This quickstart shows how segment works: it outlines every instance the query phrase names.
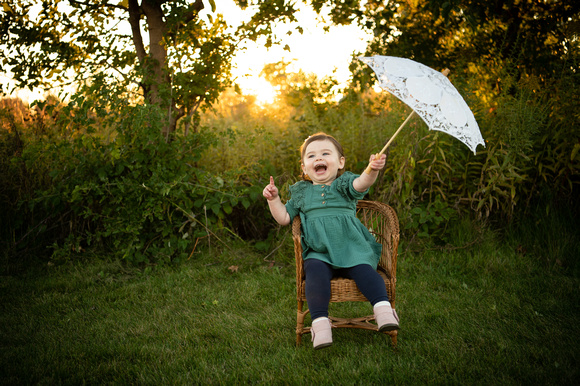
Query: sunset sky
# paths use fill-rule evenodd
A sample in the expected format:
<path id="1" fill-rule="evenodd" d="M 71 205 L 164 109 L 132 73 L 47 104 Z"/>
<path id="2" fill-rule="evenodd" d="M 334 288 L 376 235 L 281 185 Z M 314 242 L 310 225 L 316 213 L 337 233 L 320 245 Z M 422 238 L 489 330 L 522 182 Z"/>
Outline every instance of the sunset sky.
<path id="1" fill-rule="evenodd" d="M 250 44 L 248 48 L 237 55 L 234 64 L 238 67 L 233 71 L 238 83 L 245 93 L 256 94 L 259 101 L 266 102 L 272 99 L 274 91 L 269 83 L 258 76 L 265 64 L 281 61 L 293 61 L 288 70 L 295 71 L 302 70 L 307 73 L 313 73 L 320 77 L 332 75 L 340 82 L 344 84 L 348 81 L 350 75 L 348 68 L 353 51 L 363 52 L 370 36 L 355 26 L 335 26 L 330 28 L 328 32 L 324 32 L 323 25 L 318 24 L 320 17 L 311 9 L 303 5 L 295 15 L 299 22 L 292 25 L 284 24 L 279 25 L 274 32 L 283 40 L 282 44 L 267 49 L 261 44 Z M 249 19 L 250 13 L 242 11 L 234 5 L 233 0 L 216 0 L 216 13 L 221 13 L 229 24 L 238 25 L 241 21 Z M 288 36 L 286 32 L 295 30 L 296 26 L 300 26 L 304 29 L 303 34 L 295 32 Z M 290 47 L 290 52 L 283 49 L 286 44 Z M 210 12 L 210 7 L 206 6 L 205 13 Z"/>

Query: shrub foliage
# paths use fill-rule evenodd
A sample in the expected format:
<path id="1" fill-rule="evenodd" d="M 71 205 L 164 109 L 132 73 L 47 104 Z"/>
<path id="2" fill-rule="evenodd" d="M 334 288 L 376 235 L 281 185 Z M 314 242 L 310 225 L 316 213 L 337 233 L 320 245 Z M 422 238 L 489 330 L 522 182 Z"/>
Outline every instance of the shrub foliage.
<path id="1" fill-rule="evenodd" d="M 1 225 L 3 245 L 12 257 L 31 252 L 47 251 L 52 258 L 67 258 L 93 248 L 105 249 L 112 255 L 140 264 L 162 264 L 190 259 L 197 247 L 212 245 L 226 246 L 232 237 L 261 242 L 255 246 L 272 250 L 278 229 L 268 213 L 260 192 L 273 174 L 285 199 L 288 187 L 300 176 L 299 147 L 304 138 L 316 131 L 325 131 L 337 137 L 346 149 L 347 169 L 362 173 L 370 154 L 379 150 L 409 113 L 409 109 L 389 95 L 362 89 L 345 90 L 341 101 L 333 102 L 333 81 L 284 72 L 284 64 L 278 64 L 276 72 L 284 75 L 282 91 L 276 104 L 261 106 L 249 97 L 229 92 L 202 117 L 198 131 L 177 130 L 170 138 L 160 135 L 166 113 L 155 106 L 135 103 L 96 84 L 78 93 L 65 104 L 53 98 L 27 109 L 16 100 L 3 100 L 0 142 L 2 188 L 0 198 L 5 220 Z M 578 76 L 573 70 L 550 82 L 532 77 L 511 77 L 508 70 L 500 70 L 504 88 L 493 97 L 473 95 L 466 91 L 486 92 L 486 79 L 476 73 L 453 79 L 475 113 L 487 146 L 474 154 L 457 140 L 443 133 L 428 130 L 419 118 L 412 121 L 389 148 L 387 166 L 368 196 L 388 203 L 397 210 L 406 240 L 429 240 L 445 244 L 448 223 L 466 215 L 502 225 L 527 215 L 531 208 L 570 203 L 578 199 L 580 141 L 577 90 Z"/>
<path id="2" fill-rule="evenodd" d="M 206 171 L 198 166 L 202 152 L 217 141 L 212 136 L 201 133 L 173 136 L 168 142 L 160 133 L 163 112 L 151 106 L 138 105 L 130 107 L 121 99 L 114 103 L 118 108 L 113 112 L 110 104 L 100 105 L 101 98 L 78 95 L 66 105 L 42 103 L 36 106 L 36 112 L 30 119 L 47 123 L 50 115 L 50 127 L 44 133 L 35 133 L 22 123 L 4 130 L 2 146 L 5 152 L 12 151 L 2 172 L 13 188 L 3 196 L 3 204 L 8 212 L 12 204 L 16 206 L 9 217 L 15 219 L 4 227 L 3 232 L 10 235 L 10 246 L 21 250 L 45 245 L 52 247 L 52 258 L 65 258 L 93 247 L 104 248 L 114 255 L 135 263 L 167 263 L 190 258 L 197 240 L 212 237 L 218 240 L 217 229 L 227 228 L 227 216 L 238 206 L 249 208 L 249 188 Z"/>

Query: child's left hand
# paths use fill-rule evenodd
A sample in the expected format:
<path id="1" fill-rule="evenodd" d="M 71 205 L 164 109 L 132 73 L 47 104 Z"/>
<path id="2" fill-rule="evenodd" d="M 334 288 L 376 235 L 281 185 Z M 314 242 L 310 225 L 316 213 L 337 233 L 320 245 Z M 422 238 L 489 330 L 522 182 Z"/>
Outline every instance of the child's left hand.
<path id="1" fill-rule="evenodd" d="M 378 158 L 377 155 L 373 154 L 370 157 L 369 166 L 370 166 L 372 170 L 380 170 L 384 168 L 386 163 L 386 154 L 381 154 Z"/>

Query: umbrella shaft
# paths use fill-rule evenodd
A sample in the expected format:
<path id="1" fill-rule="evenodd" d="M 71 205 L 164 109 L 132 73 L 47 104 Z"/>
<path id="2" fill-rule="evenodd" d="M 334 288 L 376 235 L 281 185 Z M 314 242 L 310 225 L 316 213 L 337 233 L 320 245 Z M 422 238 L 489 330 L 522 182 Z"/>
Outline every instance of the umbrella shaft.
<path id="1" fill-rule="evenodd" d="M 413 116 L 415 113 L 413 110 L 406 119 L 397 130 L 390 139 L 387 143 L 379 153 L 378 156 L 382 155 L 386 150 L 392 142 L 394 139 L 408 122 Z"/>
<path id="2" fill-rule="evenodd" d="M 386 150 L 395 138 L 407 123 L 415 114 L 413 110 L 406 119 L 397 130 L 389 140 L 383 148 L 377 155 L 377 157 L 380 157 Z M 370 164 L 366 169 L 365 172 L 369 175 L 372 170 Z"/>

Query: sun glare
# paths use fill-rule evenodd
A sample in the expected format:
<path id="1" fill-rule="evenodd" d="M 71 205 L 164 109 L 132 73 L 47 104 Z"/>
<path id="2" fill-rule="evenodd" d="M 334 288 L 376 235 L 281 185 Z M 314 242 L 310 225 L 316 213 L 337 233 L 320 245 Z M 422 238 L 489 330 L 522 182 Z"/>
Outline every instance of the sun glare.
<path id="1" fill-rule="evenodd" d="M 298 5 L 298 11 L 293 15 L 298 20 L 294 23 L 277 23 L 273 28 L 276 35 L 282 39 L 284 43 L 266 48 L 262 42 L 247 42 L 245 49 L 239 52 L 234 59 L 234 68 L 232 72 L 244 94 L 251 94 L 257 96 L 257 103 L 264 105 L 275 102 L 277 94 L 275 88 L 268 83 L 264 78 L 258 77 L 264 65 L 281 61 L 290 62 L 289 71 L 302 71 L 315 74 L 321 79 L 327 76 L 331 76 L 339 82 L 340 87 L 347 86 L 351 76 L 349 68 L 353 52 L 364 52 L 368 42 L 372 38 L 372 34 L 365 31 L 356 25 L 342 26 L 332 26 L 326 31 L 320 23 L 320 19 L 328 19 L 328 12 L 323 10 L 322 17 L 318 16 L 314 10 L 304 5 Z M 252 10 L 244 11 L 237 7 L 232 0 L 218 0 L 219 5 L 216 12 L 223 14 L 225 19 L 234 27 L 244 20 L 250 20 Z M 296 26 L 302 26 L 304 33 L 300 34 L 295 31 Z M 336 94 L 335 100 L 339 100 L 343 95 Z M 285 49 L 286 43 L 289 51 Z M 205 12 L 210 13 L 208 8 Z"/>
<path id="2" fill-rule="evenodd" d="M 253 75 L 253 76 L 248 75 L 238 79 L 238 83 L 244 95 L 252 95 L 256 97 L 256 103 L 262 106 L 272 104 L 275 102 L 277 95 L 277 91 L 268 81 L 261 77 Z"/>

